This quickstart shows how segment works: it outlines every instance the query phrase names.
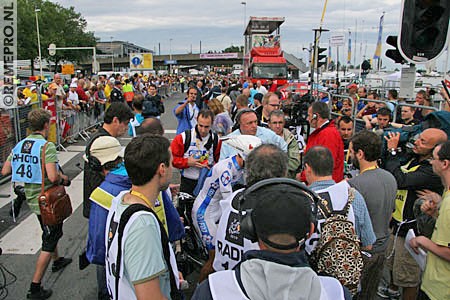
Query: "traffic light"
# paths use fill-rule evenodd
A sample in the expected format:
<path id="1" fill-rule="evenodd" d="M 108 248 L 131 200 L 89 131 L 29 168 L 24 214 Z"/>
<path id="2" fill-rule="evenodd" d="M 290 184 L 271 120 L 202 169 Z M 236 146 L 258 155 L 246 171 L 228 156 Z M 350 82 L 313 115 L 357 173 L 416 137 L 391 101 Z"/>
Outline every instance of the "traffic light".
<path id="1" fill-rule="evenodd" d="M 370 60 L 365 60 L 363 61 L 361 66 L 362 70 L 367 71 L 371 69 L 371 65 L 369 61 Z"/>
<path id="2" fill-rule="evenodd" d="M 447 42 L 450 12 L 450 1 L 446 0 L 403 0 L 401 26 L 398 48 L 403 57 L 412 63 L 424 63 L 436 59 L 443 52 Z"/>
<path id="3" fill-rule="evenodd" d="M 322 48 L 318 47 L 317 50 L 317 68 L 319 68 L 324 65 L 326 65 L 326 57 L 328 57 L 324 54 L 319 54 L 327 50 L 327 48 Z"/>
<path id="4" fill-rule="evenodd" d="M 387 44 L 391 45 L 392 46 L 396 48 L 394 49 L 388 49 L 385 53 L 386 57 L 390 58 L 391 59 L 396 63 L 398 63 L 403 64 L 407 62 L 403 56 L 401 54 L 398 48 L 398 37 L 396 36 L 388 36 L 386 40 Z"/>

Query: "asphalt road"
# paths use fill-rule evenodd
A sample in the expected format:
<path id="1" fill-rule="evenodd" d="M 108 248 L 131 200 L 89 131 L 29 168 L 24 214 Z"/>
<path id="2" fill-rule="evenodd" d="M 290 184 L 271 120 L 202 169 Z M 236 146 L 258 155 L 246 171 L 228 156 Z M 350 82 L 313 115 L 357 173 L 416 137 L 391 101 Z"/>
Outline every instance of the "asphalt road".
<path id="1" fill-rule="evenodd" d="M 82 203 L 83 170 L 76 164 L 82 164 L 82 153 L 87 142 L 81 140 L 77 143 L 67 147 L 68 152 L 62 152 L 58 154 L 65 172 L 72 179 L 72 184 L 68 191 L 71 196 L 74 212 L 64 223 L 64 235 L 60 241 L 58 247 L 60 255 L 73 258 L 73 263 L 60 272 L 53 273 L 48 269 L 42 281 L 44 287 L 53 289 L 53 294 L 50 299 L 97 299 L 96 282 L 96 273 L 95 266 L 90 266 L 81 272 L 78 267 L 78 256 L 82 251 L 86 244 L 87 228 L 88 224 L 86 219 L 82 216 Z M 35 215 L 31 213 L 26 204 L 22 208 L 19 217 L 15 223 L 9 215 L 10 201 L 11 196 L 2 199 L 0 195 L 0 247 L 4 250 L 0 258 L 0 266 L 7 269 L 11 274 L 0 272 L 0 285 L 3 285 L 4 276 L 8 286 L 0 291 L 0 299 L 26 299 L 26 294 L 29 287 L 40 248 L 40 236 L 41 232 Z M 178 101 L 182 100 L 184 96 L 178 92 L 165 100 L 166 113 L 162 115 L 161 120 L 166 131 L 165 136 L 172 140 L 175 135 L 177 121 L 171 111 Z M 5 195 L 12 195 L 10 182 L 0 186 L 0 194 Z M 179 171 L 174 169 L 172 183 L 179 183 Z M 122 145 L 126 145 L 131 139 L 123 136 L 120 140 Z"/>

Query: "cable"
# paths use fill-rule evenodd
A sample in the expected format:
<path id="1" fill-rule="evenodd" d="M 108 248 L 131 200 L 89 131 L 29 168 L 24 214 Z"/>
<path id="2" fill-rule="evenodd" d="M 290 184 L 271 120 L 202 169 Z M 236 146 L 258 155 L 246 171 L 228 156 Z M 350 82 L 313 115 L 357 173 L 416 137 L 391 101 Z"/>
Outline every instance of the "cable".
<path id="1" fill-rule="evenodd" d="M 0 300 L 6 299 L 8 295 L 8 291 L 7 286 L 8 286 L 16 282 L 17 281 L 17 277 L 2 264 L 0 262 Z M 9 282 L 7 282 L 7 274 L 9 274 L 12 278 L 13 279 Z"/>

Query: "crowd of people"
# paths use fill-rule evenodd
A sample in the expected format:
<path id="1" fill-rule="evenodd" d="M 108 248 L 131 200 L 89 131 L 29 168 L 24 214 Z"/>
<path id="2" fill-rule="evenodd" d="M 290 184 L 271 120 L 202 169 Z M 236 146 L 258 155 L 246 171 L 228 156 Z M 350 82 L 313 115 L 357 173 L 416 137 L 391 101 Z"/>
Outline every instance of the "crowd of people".
<path id="1" fill-rule="evenodd" d="M 31 110 L 40 106 L 52 112 L 52 123 L 58 122 L 58 135 L 62 138 L 54 141 L 56 142 L 72 144 L 83 130 L 87 130 L 103 121 L 104 111 L 112 102 L 125 102 L 131 107 L 135 94 L 149 99 L 155 103 L 156 108 L 149 108 L 151 116 L 159 116 L 164 110 L 163 99 L 179 87 L 181 79 L 177 76 L 147 76 L 140 73 L 130 74 L 117 73 L 110 76 L 100 75 L 91 77 L 77 76 L 67 79 L 56 73 L 51 82 L 40 85 L 30 80 L 25 81 L 24 86 L 19 88 L 17 92 L 19 107 L 27 108 Z M 157 91 L 163 91 L 162 96 Z"/>
<path id="2" fill-rule="evenodd" d="M 391 100 L 381 101 L 377 93 L 362 86 L 349 86 L 350 101 L 331 99 L 310 102 L 303 113 L 311 132 L 305 132 L 291 127 L 287 113 L 296 103 L 282 95 L 274 84 L 240 83 L 218 78 L 181 78 L 180 83 L 185 99 L 176 104 L 172 112 L 177 121 L 176 136 L 171 142 L 163 136 L 164 130 L 159 119 L 165 108 L 161 97 L 157 97 L 157 85 L 151 82 L 143 92 L 139 74 L 133 79 L 102 78 L 111 88 L 109 99 L 111 103 L 104 113 L 104 123 L 91 138 L 85 149 L 83 213 L 90 223 L 86 251 L 79 260 L 97 265 L 98 299 L 182 299 L 186 274 L 179 273 L 173 245 L 185 236 L 185 228 L 174 203 L 169 185 L 173 166 L 181 171 L 179 191 L 195 196 L 191 217 L 199 238 L 209 256 L 201 269 L 193 299 L 298 299 L 300 294 L 305 299 L 374 299 L 377 295 L 384 298 L 423 299 L 450 299 L 450 249 L 450 211 L 449 207 L 450 145 L 446 124 L 436 122 L 420 128 L 412 127 L 426 122 L 432 112 L 425 108 L 430 95 L 421 91 L 416 98 L 417 106 L 398 105 L 394 91 L 390 91 Z M 43 227 L 42 248 L 27 298 L 47 299 L 52 291 L 42 288 L 41 281 L 50 259 L 54 259 L 52 271 L 59 271 L 72 261 L 68 258 L 59 257 L 56 248 L 63 226 L 48 227 L 40 220 L 37 199 L 42 177 L 27 178 L 18 168 L 35 170 L 40 160 L 30 160 L 24 167 L 22 156 L 31 155 L 38 157 L 49 130 L 50 118 L 44 109 L 34 109 L 28 116 L 34 132 L 15 147 L 2 169 L 2 174 L 12 173 L 24 180 L 27 200 Z M 67 183 L 67 179 L 58 169 L 54 145 L 45 151 L 46 186 Z M 422 270 L 414 257 L 420 248 L 428 253 L 427 263 Z M 117 138 L 128 132 L 133 137 L 124 152 Z M 355 130 L 354 121 L 364 119 L 366 129 Z M 418 136 L 404 138 L 407 128 L 414 128 Z M 398 113 L 403 123 L 392 124 L 393 115 Z M 78 79 L 73 94 L 86 83 Z M 385 267 L 389 272 L 389 278 L 382 277 Z M 449 118 L 450 112 L 444 112 L 444 120 Z M 450 99 L 443 94 L 448 106 Z"/>

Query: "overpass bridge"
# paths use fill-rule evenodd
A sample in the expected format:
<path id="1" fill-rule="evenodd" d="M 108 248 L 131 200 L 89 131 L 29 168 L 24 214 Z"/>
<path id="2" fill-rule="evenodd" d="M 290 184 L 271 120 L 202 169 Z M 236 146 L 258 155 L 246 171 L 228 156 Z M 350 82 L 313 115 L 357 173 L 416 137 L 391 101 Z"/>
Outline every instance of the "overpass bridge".
<path id="1" fill-rule="evenodd" d="M 221 67 L 230 68 L 236 64 L 242 64 L 243 58 L 241 53 L 211 53 L 191 54 L 153 55 L 153 66 L 154 70 L 168 69 L 167 61 L 177 61 L 174 65 L 178 68 L 187 69 L 202 69 L 207 66 L 214 67 Z M 290 72 L 292 72 L 294 78 L 298 78 L 298 74 L 306 72 L 308 69 L 304 62 L 293 55 L 285 52 L 285 57 L 288 63 L 288 68 Z M 114 67 L 115 71 L 129 68 L 130 64 L 129 57 L 114 57 Z M 112 71 L 112 58 L 108 57 L 109 58 L 97 58 L 101 71 Z M 78 65 L 84 70 L 92 73 L 92 61 L 83 61 Z"/>

